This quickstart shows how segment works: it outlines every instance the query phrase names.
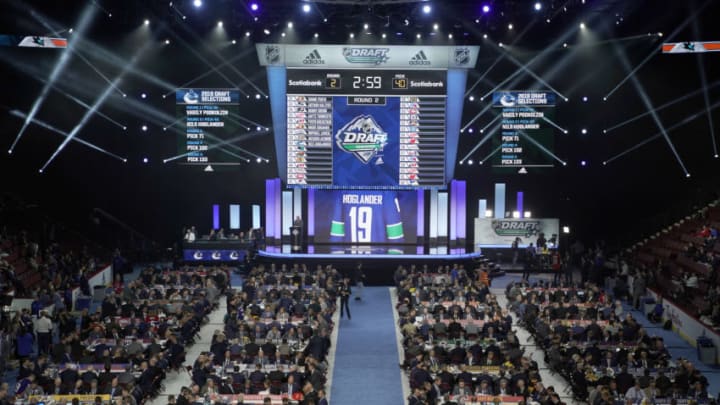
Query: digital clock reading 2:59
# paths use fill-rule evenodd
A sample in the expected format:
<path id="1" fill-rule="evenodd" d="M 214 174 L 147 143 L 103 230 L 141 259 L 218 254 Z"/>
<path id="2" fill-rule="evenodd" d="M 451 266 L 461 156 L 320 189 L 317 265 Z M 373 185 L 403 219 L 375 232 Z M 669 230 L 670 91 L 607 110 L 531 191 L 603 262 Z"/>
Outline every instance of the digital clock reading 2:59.
<path id="1" fill-rule="evenodd" d="M 352 85 L 354 89 L 382 89 L 382 76 L 353 76 Z"/>
<path id="2" fill-rule="evenodd" d="M 288 68 L 287 73 L 287 94 L 326 94 L 345 95 L 349 94 L 358 95 L 372 94 L 379 95 L 446 95 L 446 84 L 447 72 L 442 70 L 387 70 L 373 69 L 361 70 L 341 69 L 333 70 Z"/>

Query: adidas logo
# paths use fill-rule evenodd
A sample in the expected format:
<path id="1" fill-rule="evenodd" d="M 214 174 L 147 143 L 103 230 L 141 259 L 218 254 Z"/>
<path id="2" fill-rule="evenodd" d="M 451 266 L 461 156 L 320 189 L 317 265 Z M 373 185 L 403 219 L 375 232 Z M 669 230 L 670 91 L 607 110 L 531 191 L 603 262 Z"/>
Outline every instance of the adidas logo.
<path id="1" fill-rule="evenodd" d="M 409 64 L 412 65 L 430 65 L 431 63 L 428 59 L 424 51 L 420 50 L 417 54 L 410 59 Z"/>
<path id="2" fill-rule="evenodd" d="M 308 65 L 320 65 L 325 64 L 325 62 L 322 58 L 318 50 L 316 49 L 309 54 L 305 57 L 302 63 Z"/>

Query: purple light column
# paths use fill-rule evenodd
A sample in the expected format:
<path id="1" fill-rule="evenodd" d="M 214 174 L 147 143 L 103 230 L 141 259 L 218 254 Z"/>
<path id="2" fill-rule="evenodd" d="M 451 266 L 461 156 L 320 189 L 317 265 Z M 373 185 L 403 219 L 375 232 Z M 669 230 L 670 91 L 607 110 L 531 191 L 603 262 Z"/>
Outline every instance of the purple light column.
<path id="1" fill-rule="evenodd" d="M 418 188 L 417 193 L 417 237 L 424 237 L 424 226 L 425 220 L 424 222 L 425 216 L 424 218 L 425 213 L 424 204 L 424 190 Z"/>
<path id="2" fill-rule="evenodd" d="M 308 237 L 313 237 L 315 228 L 315 210 L 314 206 L 315 194 L 315 189 L 310 188 L 307 195 L 308 205 L 308 210 L 307 227 Z"/>
<path id="3" fill-rule="evenodd" d="M 219 229 L 220 227 L 220 207 L 217 203 L 212 206 L 213 216 L 213 229 Z"/>
<path id="4" fill-rule="evenodd" d="M 459 181 L 457 188 L 458 195 L 457 202 L 457 208 L 458 212 L 457 219 L 457 233 L 458 239 L 463 240 L 466 238 L 466 232 L 467 228 L 466 219 L 466 211 L 467 207 L 466 194 L 466 189 L 467 183 L 464 181 Z"/>
<path id="5" fill-rule="evenodd" d="M 450 195 L 450 231 L 449 240 L 453 241 L 457 240 L 457 214 L 458 216 L 457 207 L 457 199 L 458 195 L 457 192 L 458 180 L 451 180 Z"/>
<path id="6" fill-rule="evenodd" d="M 281 184 L 281 179 L 277 177 L 274 181 L 274 194 L 275 200 L 274 204 L 275 212 L 275 216 L 274 221 L 275 229 L 274 233 L 275 233 L 277 239 L 282 239 L 282 234 L 281 227 L 282 229 L 281 208 L 281 201 L 282 197 Z"/>
<path id="7" fill-rule="evenodd" d="M 266 237 L 270 238 L 274 238 L 274 201 L 275 203 L 274 194 L 274 179 L 266 179 L 266 206 L 265 210 L 266 220 Z"/>
<path id="8" fill-rule="evenodd" d="M 516 209 L 519 213 L 520 218 L 524 218 L 524 212 L 523 208 L 524 198 L 524 194 L 522 191 L 518 191 L 517 194 Z"/>

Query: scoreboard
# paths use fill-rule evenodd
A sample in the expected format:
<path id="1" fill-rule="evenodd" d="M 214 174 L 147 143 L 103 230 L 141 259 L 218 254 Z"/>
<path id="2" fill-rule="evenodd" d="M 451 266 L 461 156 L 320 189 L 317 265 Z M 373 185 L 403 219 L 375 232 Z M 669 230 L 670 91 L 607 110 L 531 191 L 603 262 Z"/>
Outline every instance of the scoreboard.
<path id="1" fill-rule="evenodd" d="M 329 188 L 394 188 L 441 187 L 445 185 L 446 73 L 441 70 L 409 70 L 287 69 L 287 184 L 291 186 Z"/>

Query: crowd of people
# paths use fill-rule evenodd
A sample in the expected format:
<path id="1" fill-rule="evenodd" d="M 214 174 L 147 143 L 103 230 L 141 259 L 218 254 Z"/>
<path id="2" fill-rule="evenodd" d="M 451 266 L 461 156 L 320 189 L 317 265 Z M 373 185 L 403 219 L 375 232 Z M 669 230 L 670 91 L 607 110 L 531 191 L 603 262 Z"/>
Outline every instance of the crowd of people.
<path id="1" fill-rule="evenodd" d="M 717 207 L 705 207 L 697 212 L 685 222 L 676 224 L 676 228 L 663 234 L 646 245 L 635 250 L 632 258 L 628 258 L 628 263 L 634 267 L 633 275 L 642 278 L 647 286 L 652 287 L 707 325 L 714 327 L 720 327 L 720 243 L 718 243 L 719 227 Z"/>
<path id="2" fill-rule="evenodd" d="M 239 401 L 253 396 L 316 405 L 327 405 L 325 386 L 329 366 L 327 358 L 330 347 L 330 336 L 334 327 L 333 315 L 336 311 L 336 302 L 347 279 L 331 266 L 310 270 L 304 266 L 295 265 L 291 267 L 271 265 L 267 268 L 261 265 L 252 268 L 243 283 L 241 291 L 229 291 L 227 295 L 227 313 L 224 318 L 224 328 L 214 333 L 210 350 L 201 354 L 192 366 L 192 385 L 183 388 L 176 400 L 176 404 L 185 404 L 208 399 L 212 401 Z"/>
<path id="3" fill-rule="evenodd" d="M 217 305 L 220 295 L 224 293 L 230 283 L 226 268 L 173 269 L 149 268 L 142 271 L 136 281 L 124 283 L 119 276 L 96 311 L 72 311 L 72 306 L 48 307 L 39 311 L 34 321 L 30 310 L 25 309 L 17 313 L 10 326 L 17 332 L 17 349 L 15 354 L 20 365 L 14 392 L 0 391 L 0 398 L 13 398 L 17 401 L 35 402 L 30 398 L 45 395 L 109 395 L 116 403 L 134 405 L 158 394 L 167 369 L 182 369 L 187 346 L 193 343 L 201 325 L 207 322 L 207 316 Z"/>
<path id="4" fill-rule="evenodd" d="M 412 393 L 408 401 L 413 405 L 463 402 L 471 397 L 520 397 L 518 402 L 530 398 L 543 403 L 560 403 L 560 397 L 553 387 L 545 387 L 541 380 L 537 363 L 526 355 L 512 327 L 512 319 L 507 310 L 500 307 L 496 298 L 490 291 L 489 269 L 483 266 L 469 272 L 461 266 L 442 266 L 435 270 L 399 267 L 394 275 L 397 287 L 399 326 L 403 337 L 404 361 L 400 366 L 407 372 Z M 481 402 L 493 402 L 492 398 Z"/>
<path id="5" fill-rule="evenodd" d="M 533 336 L 536 343 L 544 350 L 546 362 L 550 368 L 566 378 L 576 399 L 595 405 L 603 405 L 629 401 L 636 404 L 645 400 L 653 404 L 660 399 L 705 401 L 708 397 L 708 380 L 686 359 L 672 359 L 662 338 L 650 335 L 632 315 L 624 311 L 621 301 L 591 282 L 583 285 L 539 283 L 531 285 L 526 281 L 508 285 L 506 292 L 511 309 Z"/>

